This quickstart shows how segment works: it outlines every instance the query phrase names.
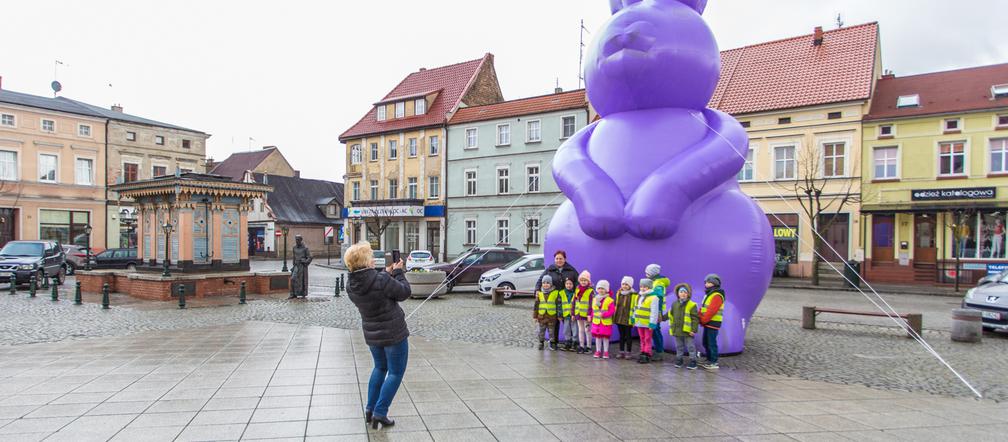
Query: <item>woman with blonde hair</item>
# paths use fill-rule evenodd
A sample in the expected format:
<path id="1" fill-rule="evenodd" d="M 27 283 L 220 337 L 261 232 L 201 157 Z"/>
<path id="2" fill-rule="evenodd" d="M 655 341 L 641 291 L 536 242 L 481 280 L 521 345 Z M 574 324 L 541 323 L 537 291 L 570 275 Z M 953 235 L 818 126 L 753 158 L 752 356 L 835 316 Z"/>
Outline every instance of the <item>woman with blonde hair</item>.
<path id="1" fill-rule="evenodd" d="M 369 244 L 364 242 L 351 246 L 344 255 L 344 262 L 349 272 L 347 294 L 360 312 L 364 337 L 373 357 L 374 365 L 368 385 L 368 396 L 364 419 L 374 428 L 392 426 L 395 422 L 387 417 L 389 407 L 402 381 L 408 360 L 408 331 L 404 312 L 398 303 L 410 298 L 411 289 L 404 276 L 402 259 L 392 263 L 382 272 L 374 268 L 373 253 Z"/>

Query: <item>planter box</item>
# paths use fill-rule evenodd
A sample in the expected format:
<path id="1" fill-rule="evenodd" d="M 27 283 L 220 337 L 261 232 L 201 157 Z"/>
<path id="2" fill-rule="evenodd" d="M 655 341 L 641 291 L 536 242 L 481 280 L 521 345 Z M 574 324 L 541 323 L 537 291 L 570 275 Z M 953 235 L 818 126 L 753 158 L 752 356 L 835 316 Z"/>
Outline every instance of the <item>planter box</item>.
<path id="1" fill-rule="evenodd" d="M 447 292 L 447 286 L 444 282 L 447 273 L 443 271 L 431 271 L 429 272 L 406 272 L 405 276 L 411 287 L 412 297 L 417 298 L 425 298 L 429 296 L 433 293 L 435 297 L 439 297 Z M 437 293 L 433 292 L 437 288 Z"/>

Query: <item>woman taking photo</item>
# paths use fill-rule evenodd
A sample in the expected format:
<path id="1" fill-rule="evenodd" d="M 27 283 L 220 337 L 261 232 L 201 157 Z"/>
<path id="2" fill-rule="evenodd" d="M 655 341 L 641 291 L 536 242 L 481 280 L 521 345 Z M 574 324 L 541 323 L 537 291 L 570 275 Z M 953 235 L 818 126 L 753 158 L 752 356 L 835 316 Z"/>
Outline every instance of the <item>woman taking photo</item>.
<path id="1" fill-rule="evenodd" d="M 410 298 L 411 290 L 405 278 L 402 260 L 391 263 L 383 273 L 374 268 L 373 251 L 368 243 L 359 243 L 349 248 L 343 257 L 349 273 L 347 290 L 348 296 L 360 312 L 365 342 L 369 347 L 375 365 L 369 380 L 367 404 L 365 408 L 365 420 L 376 430 L 380 423 L 383 427 L 395 425 L 387 416 L 390 405 L 400 385 L 407 365 L 408 353 L 408 332 L 404 313 L 398 303 Z"/>

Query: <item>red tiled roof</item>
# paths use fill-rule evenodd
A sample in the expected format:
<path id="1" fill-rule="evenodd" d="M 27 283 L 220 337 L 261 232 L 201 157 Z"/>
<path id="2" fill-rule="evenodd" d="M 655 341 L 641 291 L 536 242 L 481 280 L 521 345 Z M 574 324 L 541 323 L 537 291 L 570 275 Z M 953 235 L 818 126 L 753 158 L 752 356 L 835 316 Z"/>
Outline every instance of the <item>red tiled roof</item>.
<path id="1" fill-rule="evenodd" d="M 709 106 L 733 115 L 848 101 L 868 99 L 871 93 L 879 26 L 875 22 L 826 31 L 821 45 L 813 45 L 813 34 L 768 42 L 721 52 L 721 77 Z"/>
<path id="2" fill-rule="evenodd" d="M 413 96 L 431 91 L 440 91 L 433 103 L 428 108 L 424 115 L 401 118 L 392 118 L 379 122 L 376 118 L 377 111 L 375 105 L 353 126 L 340 135 L 340 141 L 344 142 L 349 138 L 394 131 L 444 124 L 446 120 L 446 114 L 455 108 L 467 90 L 474 81 L 477 74 L 485 63 L 492 63 L 493 55 L 489 53 L 482 58 L 451 65 L 411 73 L 383 98 L 379 103 L 383 102 L 391 98 Z"/>
<path id="3" fill-rule="evenodd" d="M 275 150 L 274 148 L 269 148 L 261 150 L 249 152 L 240 152 L 234 153 L 213 168 L 209 173 L 228 177 L 235 181 L 241 181 L 244 177 L 244 173 L 249 170 L 253 170 Z"/>
<path id="4" fill-rule="evenodd" d="M 451 124 L 455 124 L 534 114 L 587 107 L 587 100 L 584 88 L 579 90 L 513 100 L 494 104 L 461 108 L 449 120 Z"/>
<path id="5" fill-rule="evenodd" d="M 949 113 L 1008 107 L 1008 97 L 992 99 L 992 86 L 1008 84 L 1008 63 L 1002 64 L 923 74 L 904 77 L 884 77 L 878 81 L 871 108 L 865 119 L 870 120 Z M 919 106 L 896 109 L 897 98 L 904 95 L 919 95 Z"/>

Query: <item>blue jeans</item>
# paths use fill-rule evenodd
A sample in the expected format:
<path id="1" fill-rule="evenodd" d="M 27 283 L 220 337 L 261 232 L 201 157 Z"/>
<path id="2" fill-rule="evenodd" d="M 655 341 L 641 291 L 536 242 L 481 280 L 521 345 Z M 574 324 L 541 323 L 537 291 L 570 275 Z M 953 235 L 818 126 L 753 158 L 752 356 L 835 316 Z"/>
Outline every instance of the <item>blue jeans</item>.
<path id="1" fill-rule="evenodd" d="M 395 396 L 400 385 L 407 366 L 408 354 L 408 339 L 403 339 L 400 343 L 385 347 L 375 346 L 369 346 L 374 362 L 374 367 L 369 380 L 366 410 L 372 411 L 374 416 L 386 417 L 391 403 Z"/>
<path id="2" fill-rule="evenodd" d="M 664 353 L 664 340 L 660 323 L 655 330 L 652 336 L 653 348 L 654 353 Z"/>
<path id="3" fill-rule="evenodd" d="M 705 350 L 708 361 L 713 364 L 718 362 L 718 349 L 717 338 L 719 330 L 705 327 L 703 329 L 703 346 Z"/>

